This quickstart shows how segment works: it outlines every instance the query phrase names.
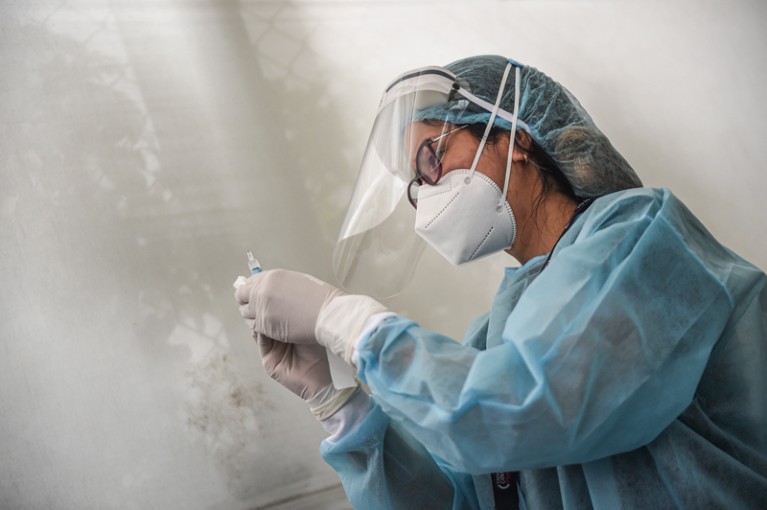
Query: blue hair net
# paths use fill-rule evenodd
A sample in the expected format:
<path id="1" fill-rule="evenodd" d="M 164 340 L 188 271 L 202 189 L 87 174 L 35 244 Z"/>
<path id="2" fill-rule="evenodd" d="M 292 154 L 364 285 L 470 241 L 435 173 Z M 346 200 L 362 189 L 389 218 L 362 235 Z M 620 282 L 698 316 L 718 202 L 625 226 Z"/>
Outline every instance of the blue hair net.
<path id="1" fill-rule="evenodd" d="M 572 187 L 576 196 L 582 198 L 599 197 L 616 191 L 643 186 L 641 181 L 628 163 L 598 128 L 583 107 L 567 89 L 535 68 L 523 66 L 502 56 L 487 55 L 471 57 L 453 62 L 445 67 L 458 77 L 459 84 L 473 94 L 491 104 L 495 103 L 504 70 L 509 62 L 521 68 L 520 128 L 526 130 L 559 167 Z M 456 108 L 450 102 L 427 108 L 419 113 L 417 120 L 436 120 L 459 124 L 488 123 L 491 113 L 472 102 L 466 108 Z M 515 93 L 513 80 L 508 80 L 500 105 L 503 110 L 512 113 Z M 511 123 L 499 116 L 494 120 L 494 125 L 507 130 L 511 130 Z"/>

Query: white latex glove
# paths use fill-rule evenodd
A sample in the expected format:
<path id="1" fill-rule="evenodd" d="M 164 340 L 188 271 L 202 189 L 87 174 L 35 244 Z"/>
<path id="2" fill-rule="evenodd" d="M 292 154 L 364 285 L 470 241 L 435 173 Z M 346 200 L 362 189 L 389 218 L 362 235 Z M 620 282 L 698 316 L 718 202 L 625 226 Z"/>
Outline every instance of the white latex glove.
<path id="1" fill-rule="evenodd" d="M 333 386 L 326 351 L 323 346 L 285 343 L 273 340 L 262 335 L 256 336 L 262 358 L 262 363 L 270 377 L 307 402 L 313 415 L 319 420 L 325 420 L 333 415 L 351 399 L 358 390 L 359 386 L 338 390 Z"/>
<path id="2" fill-rule="evenodd" d="M 334 354 L 350 363 L 354 348 L 367 318 L 376 313 L 385 312 L 386 308 L 370 297 L 358 295 L 350 295 L 324 282 L 303 273 L 277 269 L 263 272 L 248 278 L 247 282 L 236 290 L 235 296 L 240 305 L 240 312 L 252 329 L 255 337 L 260 334 L 284 342 L 305 344 L 318 343 L 328 348 Z"/>
<path id="3" fill-rule="evenodd" d="M 316 344 L 315 329 L 318 315 L 326 302 L 343 292 L 313 277 L 302 273 L 279 269 L 275 269 L 262 272 L 249 277 L 245 284 L 236 289 L 235 296 L 240 305 L 240 313 L 246 320 L 253 329 L 254 335 L 261 334 L 273 339 L 285 342 L 307 344 Z"/>
<path id="4" fill-rule="evenodd" d="M 367 319 L 373 315 L 389 311 L 384 306 L 372 298 L 362 295 L 353 295 L 345 294 L 336 297 L 325 305 L 319 313 L 316 326 L 316 336 L 319 343 L 325 346 L 334 354 L 340 357 L 350 364 L 356 366 L 354 356 L 356 343 L 360 338 Z"/>

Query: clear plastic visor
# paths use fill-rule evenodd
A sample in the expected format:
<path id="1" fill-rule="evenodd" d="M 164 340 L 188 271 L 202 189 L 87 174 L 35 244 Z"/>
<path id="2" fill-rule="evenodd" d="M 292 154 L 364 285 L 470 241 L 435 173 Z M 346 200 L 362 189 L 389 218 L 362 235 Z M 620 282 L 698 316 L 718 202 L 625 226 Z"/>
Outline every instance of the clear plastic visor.
<path id="1" fill-rule="evenodd" d="M 467 100 L 460 95 L 454 75 L 445 69 L 433 67 L 407 73 L 393 81 L 384 94 L 364 154 L 359 175 L 334 254 L 334 270 L 340 284 L 349 291 L 380 297 L 388 297 L 401 292 L 412 277 L 425 245 L 414 231 L 415 212 L 406 197 L 407 185 L 415 177 L 414 163 L 415 153 L 424 140 L 411 126 L 424 112 L 437 105 L 447 105 L 437 111 L 466 108 Z M 429 115 L 430 122 L 440 123 L 439 118 Z"/>

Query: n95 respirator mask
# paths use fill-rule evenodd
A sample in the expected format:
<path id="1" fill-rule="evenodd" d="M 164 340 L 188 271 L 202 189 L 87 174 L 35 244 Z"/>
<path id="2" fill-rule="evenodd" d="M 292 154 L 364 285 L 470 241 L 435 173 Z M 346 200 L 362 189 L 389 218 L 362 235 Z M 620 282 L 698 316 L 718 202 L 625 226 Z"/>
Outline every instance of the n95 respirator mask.
<path id="1" fill-rule="evenodd" d="M 423 185 L 419 187 L 415 226 L 416 233 L 452 264 L 459 265 L 511 247 L 516 237 L 516 221 L 511 207 L 506 199 L 502 197 L 502 191 L 490 178 L 481 173 L 467 169 L 451 171 L 433 186 Z"/>

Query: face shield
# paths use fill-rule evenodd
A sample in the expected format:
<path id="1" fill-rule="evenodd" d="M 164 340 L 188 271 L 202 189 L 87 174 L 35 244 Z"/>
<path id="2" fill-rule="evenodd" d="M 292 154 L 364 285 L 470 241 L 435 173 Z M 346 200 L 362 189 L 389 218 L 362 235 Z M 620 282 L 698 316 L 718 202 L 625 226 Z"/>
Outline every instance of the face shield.
<path id="1" fill-rule="evenodd" d="M 363 158 L 359 175 L 333 257 L 334 271 L 341 285 L 350 292 L 367 294 L 379 298 L 392 296 L 402 291 L 412 277 L 425 245 L 414 229 L 415 212 L 406 195 L 408 185 L 415 175 L 413 158 L 423 139 L 417 138 L 410 124 L 426 119 L 441 126 L 444 133 L 471 104 L 489 112 L 495 109 L 493 104 L 472 95 L 466 84 L 448 70 L 440 67 L 429 67 L 408 72 L 395 79 L 384 92 Z M 512 115 L 502 109 L 497 111 L 497 116 L 511 121 Z"/>

